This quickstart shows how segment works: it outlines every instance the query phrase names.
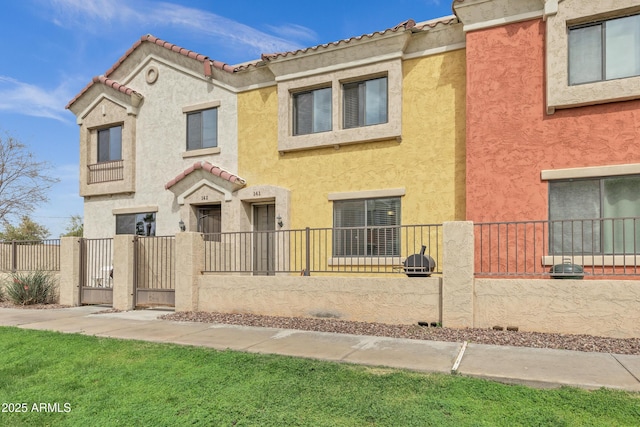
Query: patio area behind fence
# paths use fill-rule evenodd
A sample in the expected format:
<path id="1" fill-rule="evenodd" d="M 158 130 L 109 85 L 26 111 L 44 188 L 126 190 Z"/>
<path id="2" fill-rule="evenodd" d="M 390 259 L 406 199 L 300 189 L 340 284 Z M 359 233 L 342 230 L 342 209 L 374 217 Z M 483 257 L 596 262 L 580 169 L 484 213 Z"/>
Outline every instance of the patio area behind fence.
<path id="1" fill-rule="evenodd" d="M 575 276 L 574 266 L 581 270 L 585 278 L 621 276 L 636 277 L 640 275 L 640 218 L 613 218 L 608 219 L 594 219 L 479 223 L 474 225 L 475 259 L 475 276 L 532 277 L 549 276 L 553 267 L 553 276 Z"/>
<path id="2" fill-rule="evenodd" d="M 204 273 L 249 273 L 257 275 L 270 275 L 286 273 L 298 275 L 373 274 L 404 274 L 408 272 L 416 274 L 442 274 L 442 224 L 424 224 L 388 227 L 336 228 L 309 228 L 294 230 L 239 232 L 205 234 L 203 239 L 204 251 Z M 410 266 L 404 265 L 408 257 L 416 261 Z"/>
<path id="3" fill-rule="evenodd" d="M 516 327 L 523 331 L 600 335 L 612 337 L 640 337 L 640 278 L 635 263 L 636 231 L 636 219 L 619 222 L 574 221 L 474 224 L 470 222 L 449 222 L 442 225 L 419 225 L 374 229 L 309 229 L 267 232 L 223 233 L 208 235 L 190 232 L 179 233 L 174 237 L 137 239 L 131 235 L 118 235 L 113 238 L 113 247 L 102 252 L 114 258 L 82 259 L 95 251 L 80 250 L 85 239 L 62 238 L 60 244 L 4 245 L 2 268 L 9 272 L 31 266 L 43 266 L 50 256 L 59 260 L 60 304 L 79 305 L 85 265 L 95 265 L 93 277 L 104 278 L 102 267 L 109 266 L 109 287 L 99 287 L 103 292 L 112 291 L 112 307 L 122 310 L 133 309 L 141 291 L 147 294 L 146 305 L 174 303 L 176 311 L 213 311 L 281 316 L 324 317 L 355 321 L 408 324 L 440 322 L 444 327 L 465 328 Z M 434 274 L 408 275 L 404 264 L 409 257 L 419 255 L 423 246 L 436 263 Z M 552 279 L 549 269 L 566 258 L 574 265 L 585 269 L 583 276 L 554 275 L 565 280 Z M 162 298 L 170 292 L 176 299 Z"/>

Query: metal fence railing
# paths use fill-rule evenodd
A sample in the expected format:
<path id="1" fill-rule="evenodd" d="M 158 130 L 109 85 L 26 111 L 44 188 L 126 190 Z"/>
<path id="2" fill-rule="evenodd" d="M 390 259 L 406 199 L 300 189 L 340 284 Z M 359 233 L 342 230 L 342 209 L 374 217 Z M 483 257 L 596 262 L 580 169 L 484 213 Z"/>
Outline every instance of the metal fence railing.
<path id="1" fill-rule="evenodd" d="M 81 247 L 80 252 L 80 262 L 82 286 L 96 288 L 113 288 L 113 238 L 100 238 L 92 239 L 80 238 Z"/>
<path id="2" fill-rule="evenodd" d="M 475 276 L 575 276 L 576 270 L 580 275 L 599 276 L 627 276 L 640 275 L 640 218 L 608 218 L 598 219 L 478 223 L 474 225 L 475 253 Z"/>
<path id="3" fill-rule="evenodd" d="M 21 271 L 33 271 L 37 270 L 48 271 L 60 271 L 60 239 L 51 239 L 49 240 L 19 241 L 0 241 L 0 271 L 8 271 L 12 272 Z"/>
<path id="4" fill-rule="evenodd" d="M 124 174 L 124 160 L 117 160 L 115 161 L 101 162 L 99 163 L 88 165 L 88 184 L 121 180 L 123 180 Z"/>
<path id="5" fill-rule="evenodd" d="M 153 236 L 147 237 L 135 236 L 134 262 L 135 268 L 135 288 L 140 289 L 154 289 L 171 290 L 175 289 L 175 236 Z"/>
<path id="6" fill-rule="evenodd" d="M 279 273 L 317 274 L 344 273 L 407 273 L 407 260 L 412 263 L 408 272 L 418 275 L 441 273 L 442 257 L 442 224 L 378 227 L 330 228 L 311 228 L 291 230 L 216 233 L 204 234 L 205 272 L 232 273 L 252 273 L 258 275 L 269 275 Z"/>

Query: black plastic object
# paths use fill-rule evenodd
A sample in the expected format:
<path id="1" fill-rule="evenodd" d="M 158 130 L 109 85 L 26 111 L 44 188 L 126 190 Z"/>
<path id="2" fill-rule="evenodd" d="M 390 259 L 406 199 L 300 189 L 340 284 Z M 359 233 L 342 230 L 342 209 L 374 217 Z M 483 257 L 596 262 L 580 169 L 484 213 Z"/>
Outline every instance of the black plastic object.
<path id="1" fill-rule="evenodd" d="M 584 269 L 582 266 L 565 261 L 564 263 L 554 265 L 550 270 L 550 275 L 555 279 L 569 279 L 580 280 L 584 278 Z"/>
<path id="2" fill-rule="evenodd" d="M 436 264 L 434 259 L 428 255 L 424 255 L 426 250 L 426 246 L 422 245 L 420 253 L 411 255 L 404 260 L 404 273 L 409 277 L 429 277 L 435 269 Z"/>

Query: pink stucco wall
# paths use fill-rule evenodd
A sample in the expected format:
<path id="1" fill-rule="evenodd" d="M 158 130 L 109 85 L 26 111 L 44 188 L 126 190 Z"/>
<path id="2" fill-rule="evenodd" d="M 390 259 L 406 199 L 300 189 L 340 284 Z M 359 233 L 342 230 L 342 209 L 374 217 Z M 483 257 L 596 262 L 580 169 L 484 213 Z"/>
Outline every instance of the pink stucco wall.
<path id="1" fill-rule="evenodd" d="M 548 184 L 540 178 L 540 170 L 580 167 L 640 163 L 640 100 L 560 110 L 551 116 L 545 113 L 544 50 L 545 24 L 541 19 L 467 33 L 467 160 L 466 195 L 467 219 L 478 222 L 540 220 L 547 219 Z"/>

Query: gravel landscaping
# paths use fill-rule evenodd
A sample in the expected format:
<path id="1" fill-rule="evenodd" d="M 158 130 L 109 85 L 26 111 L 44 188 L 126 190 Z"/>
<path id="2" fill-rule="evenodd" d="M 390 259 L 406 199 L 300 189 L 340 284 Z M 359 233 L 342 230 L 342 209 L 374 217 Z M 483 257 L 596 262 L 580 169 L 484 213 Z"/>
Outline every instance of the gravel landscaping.
<path id="1" fill-rule="evenodd" d="M 246 314 L 234 314 L 199 312 L 180 312 L 162 315 L 158 319 L 174 321 L 216 323 L 246 326 L 278 328 L 324 332 L 399 338 L 453 342 L 461 342 L 465 341 L 469 343 L 555 349 L 635 355 L 640 355 L 640 338 L 611 338 L 586 335 L 576 335 L 485 329 L 454 329 L 435 326 L 397 325 L 318 318 L 280 317 Z M 69 308 L 67 306 L 56 304 L 16 306 L 8 301 L 0 302 L 0 307 L 31 309 L 56 309 Z M 118 312 L 114 309 L 106 309 L 100 313 Z"/>
<path id="2" fill-rule="evenodd" d="M 458 329 L 413 325 L 394 325 L 377 323 L 357 322 L 331 319 L 263 316 L 259 315 L 194 312 L 180 312 L 160 316 L 163 320 L 231 324 L 235 325 L 278 328 L 386 337 L 457 342 L 466 341 L 470 343 L 556 349 L 636 355 L 640 355 L 640 338 L 631 338 L 625 339 L 600 337 L 585 335 L 571 335 L 487 329 Z"/>

